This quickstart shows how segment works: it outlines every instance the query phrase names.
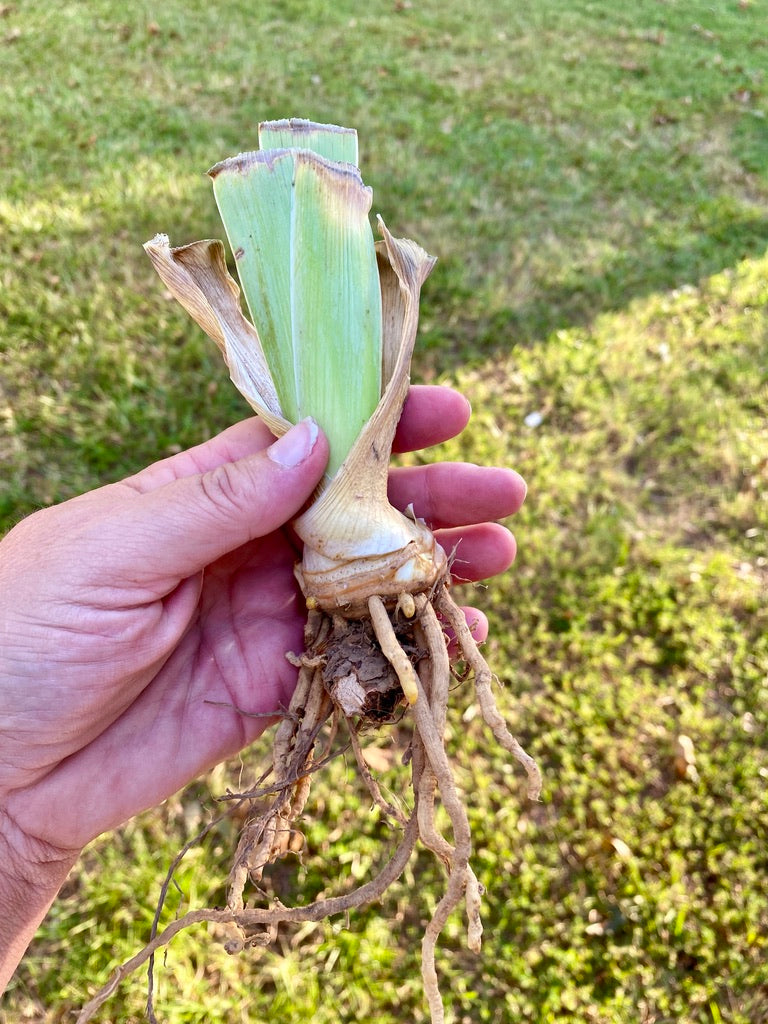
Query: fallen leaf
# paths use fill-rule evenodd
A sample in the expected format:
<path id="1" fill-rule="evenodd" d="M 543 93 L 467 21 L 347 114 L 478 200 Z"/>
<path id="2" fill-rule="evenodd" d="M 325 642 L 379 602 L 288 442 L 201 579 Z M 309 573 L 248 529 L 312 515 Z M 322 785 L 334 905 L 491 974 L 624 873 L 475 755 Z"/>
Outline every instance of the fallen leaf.
<path id="1" fill-rule="evenodd" d="M 694 23 L 691 28 L 693 32 L 710 41 L 717 41 L 719 37 L 715 32 L 705 28 L 698 23 Z"/>
<path id="2" fill-rule="evenodd" d="M 620 69 L 627 72 L 642 75 L 647 75 L 650 69 L 648 65 L 632 60 L 624 60 L 619 63 Z"/>
<path id="3" fill-rule="evenodd" d="M 655 126 L 663 126 L 671 124 L 676 124 L 680 119 L 676 116 L 666 111 L 658 110 L 653 113 L 652 122 Z"/>

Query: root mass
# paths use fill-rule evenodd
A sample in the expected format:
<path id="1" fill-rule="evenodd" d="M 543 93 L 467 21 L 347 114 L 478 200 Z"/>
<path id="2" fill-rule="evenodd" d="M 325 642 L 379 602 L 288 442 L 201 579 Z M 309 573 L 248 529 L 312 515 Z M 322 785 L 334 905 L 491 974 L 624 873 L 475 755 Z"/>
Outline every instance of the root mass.
<path id="1" fill-rule="evenodd" d="M 438 938 L 451 912 L 464 901 L 469 949 L 481 950 L 481 887 L 470 865 L 471 837 L 466 810 L 455 785 L 444 741 L 451 670 L 442 622 L 453 632 L 461 656 L 473 675 L 479 709 L 496 740 L 522 764 L 528 775 L 528 797 L 537 800 L 541 786 L 540 770 L 507 729 L 494 701 L 491 672 L 443 579 L 429 593 L 405 599 L 389 610 L 377 597 L 369 600 L 369 618 L 350 620 L 315 609 L 308 614 L 303 655 L 290 659 L 299 665 L 299 679 L 291 704 L 275 732 L 270 784 L 246 794 L 230 794 L 228 798 L 239 805 L 247 801 L 252 810 L 240 837 L 230 874 L 226 909 L 191 911 L 157 934 L 138 955 L 119 967 L 111 979 L 82 1010 L 76 1024 L 84 1024 L 111 995 L 121 980 L 148 960 L 181 929 L 203 921 L 234 924 L 242 938 L 227 943 L 228 952 L 272 942 L 280 923 L 322 919 L 379 899 L 403 871 L 418 840 L 433 853 L 447 871 L 446 888 L 425 930 L 422 946 L 422 977 L 433 1024 L 443 1024 L 445 1017 L 434 959 Z M 294 908 L 269 900 L 261 885 L 266 868 L 294 848 L 295 826 L 307 803 L 312 775 L 329 757 L 337 725 L 345 725 L 351 747 L 374 804 L 401 834 L 394 852 L 377 876 L 350 892 Z M 409 815 L 385 799 L 364 759 L 358 733 L 396 720 L 405 714 L 411 715 L 413 732 L 405 762 L 410 764 L 412 797 Z M 450 837 L 436 828 L 435 809 L 438 798 L 450 820 Z M 329 720 L 332 739 L 320 738 Z M 149 1018 L 154 1019 L 150 980 Z"/>

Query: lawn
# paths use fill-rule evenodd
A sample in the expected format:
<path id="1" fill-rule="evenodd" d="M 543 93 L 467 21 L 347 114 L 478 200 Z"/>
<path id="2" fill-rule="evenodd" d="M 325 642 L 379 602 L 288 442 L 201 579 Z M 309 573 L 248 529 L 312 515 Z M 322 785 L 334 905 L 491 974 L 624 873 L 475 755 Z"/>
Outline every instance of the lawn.
<path id="1" fill-rule="evenodd" d="M 440 260 L 425 289 L 414 379 L 456 384 L 474 404 L 472 424 L 460 439 L 417 457 L 511 464 L 529 481 L 528 501 L 513 523 L 520 551 L 514 568 L 471 594 L 492 620 L 486 654 L 500 680 L 499 704 L 546 776 L 541 803 L 529 804 L 520 772 L 503 759 L 473 713 L 468 686 L 457 686 L 448 739 L 475 836 L 474 869 L 487 888 L 483 955 L 465 950 L 459 916 L 449 922 L 437 964 L 454 1023 L 755 1024 L 768 1018 L 768 432 L 768 14 L 764 0 L 637 0 L 629 6 L 606 0 L 451 0 L 196 2 L 13 0 L 0 6 L 0 530 L 41 506 L 128 474 L 160 456 L 198 442 L 246 414 L 213 346 L 168 297 L 140 247 L 159 229 L 177 243 L 222 235 L 205 170 L 222 157 L 255 146 L 258 120 L 291 114 L 358 127 L 364 177 L 391 230 L 419 241 Z M 344 919 L 283 930 L 276 948 L 230 959 L 206 928 L 178 937 L 158 967 L 156 1013 L 166 1023 L 425 1021 L 418 966 L 421 930 L 441 891 L 440 871 L 421 853 L 382 903 Z M 1 1004 L 0 1021 L 61 1024 L 145 941 L 167 865 L 217 809 L 214 798 L 237 780 L 241 764 L 229 764 L 86 850 Z M 338 759 L 315 781 L 304 859 L 283 869 L 277 882 L 286 901 L 366 878 L 392 841 L 346 761 Z M 225 820 L 184 859 L 167 913 L 221 902 L 238 824 Z M 99 1021 L 142 1021 L 145 980 L 136 975 L 104 1008 Z M 374 737 L 386 787 L 407 798 L 393 737 Z M 243 756 L 246 773 L 256 775 L 268 748 L 261 744 Z"/>

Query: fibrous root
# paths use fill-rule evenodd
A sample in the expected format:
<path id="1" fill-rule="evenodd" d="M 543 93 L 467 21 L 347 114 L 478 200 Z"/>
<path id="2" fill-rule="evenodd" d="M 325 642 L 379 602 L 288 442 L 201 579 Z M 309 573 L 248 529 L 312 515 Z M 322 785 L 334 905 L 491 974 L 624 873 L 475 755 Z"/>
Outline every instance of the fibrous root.
<path id="1" fill-rule="evenodd" d="M 428 594 L 406 595 L 389 610 L 378 597 L 368 600 L 368 619 L 348 620 L 313 609 L 307 619 L 304 654 L 290 658 L 299 666 L 299 679 L 291 704 L 275 732 L 271 783 L 246 794 L 230 794 L 228 799 L 250 802 L 253 810 L 240 836 L 230 875 L 226 910 L 192 911 L 152 937 L 146 948 L 121 967 L 106 986 L 83 1008 L 76 1024 L 85 1024 L 122 980 L 183 928 L 204 920 L 235 925 L 243 939 L 230 948 L 271 943 L 280 923 L 319 920 L 376 900 L 402 873 L 418 839 L 433 853 L 447 871 L 446 888 L 425 930 L 422 945 L 422 977 L 433 1024 L 443 1024 L 445 1018 L 435 964 L 436 944 L 450 914 L 464 900 L 469 948 L 478 953 L 482 941 L 481 900 L 484 891 L 470 865 L 472 846 L 467 812 L 455 785 L 444 741 L 451 669 L 443 624 L 453 633 L 459 654 L 471 671 L 481 715 L 500 745 L 520 761 L 528 774 L 530 798 L 537 799 L 541 788 L 540 770 L 507 728 L 493 697 L 492 674 L 443 579 Z M 306 806 L 312 774 L 332 755 L 334 727 L 329 740 L 323 729 L 328 721 L 346 724 L 350 745 L 375 806 L 402 833 L 394 853 L 377 876 L 352 891 L 299 907 L 286 907 L 276 899 L 263 908 L 245 902 L 248 883 L 269 903 L 261 885 L 265 869 L 295 847 L 295 824 Z M 358 732 L 393 720 L 409 707 L 413 725 L 410 751 L 412 806 L 408 815 L 384 797 L 363 756 Z M 438 797 L 450 821 L 450 839 L 436 827 L 435 812 Z"/>

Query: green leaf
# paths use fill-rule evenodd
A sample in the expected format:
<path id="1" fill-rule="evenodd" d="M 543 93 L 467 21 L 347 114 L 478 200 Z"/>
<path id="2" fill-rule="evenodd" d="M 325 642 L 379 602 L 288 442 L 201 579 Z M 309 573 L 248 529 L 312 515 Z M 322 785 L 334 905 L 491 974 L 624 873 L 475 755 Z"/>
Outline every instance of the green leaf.
<path id="1" fill-rule="evenodd" d="M 291 248 L 291 212 L 294 159 L 290 152 L 278 151 L 244 153 L 216 165 L 209 173 L 213 179 L 214 194 L 235 260 L 241 284 L 254 325 L 258 332 L 283 413 L 292 423 L 300 419 L 296 391 L 292 344 L 290 280 Z"/>
<path id="2" fill-rule="evenodd" d="M 259 127 L 259 148 L 263 150 L 284 148 L 309 149 L 331 161 L 358 164 L 357 132 L 353 129 L 327 124 L 317 124 L 306 120 L 294 118 L 276 121 L 262 122 Z"/>
<path id="3" fill-rule="evenodd" d="M 371 190 L 364 186 L 357 170 L 349 165 L 332 164 L 307 151 L 296 153 L 292 223 L 291 286 L 294 360 L 300 415 L 313 415 L 328 434 L 331 450 L 328 472 L 333 476 L 378 404 L 381 387 L 382 330 L 381 297 L 374 242 L 368 216 L 371 204 Z"/>
<path id="4" fill-rule="evenodd" d="M 333 476 L 377 405 L 381 394 L 382 348 L 381 294 L 373 236 L 368 218 L 372 192 L 363 183 L 354 161 L 357 157 L 357 135 L 352 130 L 294 120 L 262 123 L 259 140 L 282 145 L 289 143 L 300 148 L 279 148 L 241 154 L 211 169 L 216 199 L 235 259 L 244 294 L 272 376 L 283 414 L 293 422 L 311 414 L 326 432 L 331 448 L 328 473 Z"/>

